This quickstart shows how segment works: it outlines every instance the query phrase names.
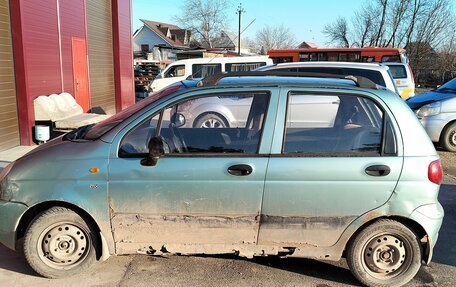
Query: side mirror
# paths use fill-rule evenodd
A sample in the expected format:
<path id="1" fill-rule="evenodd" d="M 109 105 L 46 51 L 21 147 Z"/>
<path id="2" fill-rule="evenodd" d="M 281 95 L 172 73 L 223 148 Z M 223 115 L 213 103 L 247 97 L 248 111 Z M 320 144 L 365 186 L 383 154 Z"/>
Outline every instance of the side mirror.
<path id="1" fill-rule="evenodd" d="M 149 153 L 147 157 L 146 158 L 141 160 L 141 165 L 146 166 L 155 166 L 157 163 L 160 157 L 164 156 L 164 145 L 163 140 L 159 137 L 155 137 L 151 138 L 148 144 Z"/>
<path id="2" fill-rule="evenodd" d="M 175 113 L 172 117 L 172 122 L 174 125 L 174 126 L 178 128 L 184 126 L 186 122 L 185 116 L 183 114 L 179 113 Z"/>

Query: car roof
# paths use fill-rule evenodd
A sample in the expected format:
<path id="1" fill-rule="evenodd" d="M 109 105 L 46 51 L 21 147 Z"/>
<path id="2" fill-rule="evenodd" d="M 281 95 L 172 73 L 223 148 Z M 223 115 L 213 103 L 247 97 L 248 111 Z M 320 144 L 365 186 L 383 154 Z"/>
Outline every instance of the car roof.
<path id="1" fill-rule="evenodd" d="M 339 62 L 317 61 L 313 61 L 311 62 L 299 62 L 283 63 L 272 65 L 261 67 L 258 70 L 266 71 L 267 70 L 279 68 L 287 68 L 310 67 L 318 67 L 339 68 L 363 69 L 376 70 L 380 71 L 389 69 L 385 66 L 384 63 L 369 63 L 347 62 Z"/>
<path id="2" fill-rule="evenodd" d="M 317 78 L 294 77 L 274 76 L 257 77 L 253 76 L 240 76 L 238 77 L 232 77 L 220 79 L 217 85 L 222 86 L 240 85 L 257 86 L 282 86 L 286 85 L 323 86 L 356 86 L 356 82 L 352 80 L 348 79 Z"/>

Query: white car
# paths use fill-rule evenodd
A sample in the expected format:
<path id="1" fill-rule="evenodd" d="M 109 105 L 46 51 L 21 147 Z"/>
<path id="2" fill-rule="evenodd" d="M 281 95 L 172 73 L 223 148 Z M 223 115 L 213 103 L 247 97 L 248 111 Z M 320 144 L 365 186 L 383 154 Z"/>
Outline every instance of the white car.
<path id="1" fill-rule="evenodd" d="M 149 88 L 151 92 L 156 92 L 171 84 L 184 80 L 191 76 L 194 78 L 203 78 L 222 72 L 228 72 L 251 71 L 263 66 L 272 64 L 272 60 L 266 56 L 247 56 L 245 57 L 225 57 L 205 58 L 201 58 L 181 60 L 172 63 L 161 72 L 151 83 Z"/>
<path id="2" fill-rule="evenodd" d="M 324 61 L 318 62 L 300 62 L 284 63 L 266 66 L 258 68 L 256 71 L 274 71 L 291 72 L 314 73 L 330 74 L 348 76 L 361 76 L 370 80 L 376 84 L 385 87 L 393 92 L 398 93 L 392 76 L 389 71 L 389 67 L 383 64 L 377 63 L 338 62 L 328 62 Z"/>

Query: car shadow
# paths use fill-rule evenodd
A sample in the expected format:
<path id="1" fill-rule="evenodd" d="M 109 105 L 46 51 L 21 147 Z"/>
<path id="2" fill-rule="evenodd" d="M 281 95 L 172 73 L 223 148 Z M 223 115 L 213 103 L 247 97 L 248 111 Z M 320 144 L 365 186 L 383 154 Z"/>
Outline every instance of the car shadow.
<path id="1" fill-rule="evenodd" d="M 344 261 L 336 262 L 328 262 L 302 258 L 289 258 L 283 259 L 279 257 L 259 257 L 252 260 L 254 263 L 279 269 L 303 275 L 319 279 L 331 281 L 338 284 L 343 284 L 357 286 L 363 286 L 356 279 L 348 268 L 340 265 Z M 317 286 L 328 286 L 323 284 Z"/>
<path id="2" fill-rule="evenodd" d="M 36 277 L 41 277 L 32 270 L 27 263 L 23 252 L 19 250 L 15 251 L 11 250 L 4 246 L 0 244 L 0 269 L 31 276 Z"/>
<path id="3" fill-rule="evenodd" d="M 318 279 L 331 281 L 338 285 L 343 284 L 354 286 L 362 286 L 352 274 L 348 267 L 345 267 L 345 261 L 343 260 L 336 262 L 319 261 L 305 258 L 282 258 L 278 256 L 255 257 L 252 259 L 243 258 L 235 255 L 223 254 L 213 255 L 201 254 L 199 255 L 191 255 L 195 257 L 220 258 L 238 260 L 242 260 L 267 267 L 273 268 L 295 273 L 306 276 L 312 277 Z M 330 285 L 320 284 L 316 286 L 326 287 Z"/>

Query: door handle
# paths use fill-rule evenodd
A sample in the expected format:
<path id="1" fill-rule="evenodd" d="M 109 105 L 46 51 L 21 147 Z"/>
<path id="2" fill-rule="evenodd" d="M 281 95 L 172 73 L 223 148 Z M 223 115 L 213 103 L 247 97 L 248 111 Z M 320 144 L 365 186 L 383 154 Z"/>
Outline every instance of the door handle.
<path id="1" fill-rule="evenodd" d="M 365 170 L 366 174 L 373 176 L 384 176 L 388 175 L 391 171 L 390 167 L 386 165 L 374 165 L 367 167 Z"/>
<path id="2" fill-rule="evenodd" d="M 250 165 L 244 164 L 238 164 L 236 165 L 230 166 L 227 170 L 231 175 L 238 176 L 246 176 L 250 175 L 253 171 L 253 169 Z"/>

